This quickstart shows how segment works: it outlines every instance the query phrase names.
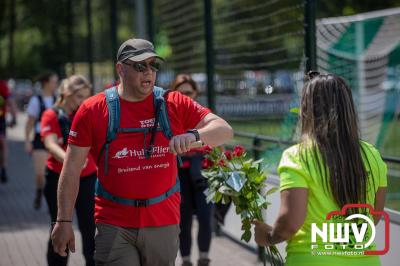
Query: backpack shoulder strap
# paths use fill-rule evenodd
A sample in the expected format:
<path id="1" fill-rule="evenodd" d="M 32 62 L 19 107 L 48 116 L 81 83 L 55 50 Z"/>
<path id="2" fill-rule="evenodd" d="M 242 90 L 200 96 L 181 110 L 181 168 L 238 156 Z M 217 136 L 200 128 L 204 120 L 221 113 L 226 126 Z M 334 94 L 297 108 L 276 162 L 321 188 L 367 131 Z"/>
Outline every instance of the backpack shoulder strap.
<path id="1" fill-rule="evenodd" d="M 58 120 L 60 127 L 64 143 L 65 144 L 67 144 L 68 140 L 69 133 L 71 125 L 71 121 L 70 120 L 63 110 L 61 108 L 53 106 L 52 108 L 57 115 Z"/>
<path id="2" fill-rule="evenodd" d="M 169 118 L 167 107 L 166 99 L 170 90 L 164 90 L 164 89 L 160 87 L 154 86 L 153 92 L 154 96 L 154 106 L 157 107 L 158 102 L 160 105 L 159 119 L 159 123 L 162 129 L 162 131 L 164 135 L 167 139 L 171 139 L 173 136 L 173 134 Z M 183 165 L 181 157 L 177 155 L 179 167 Z"/>
<path id="3" fill-rule="evenodd" d="M 108 110 L 108 124 L 107 131 L 106 140 L 101 150 L 98 159 L 98 163 L 103 153 L 105 151 L 104 166 L 104 172 L 106 176 L 108 173 L 108 149 L 109 145 L 116 137 L 120 122 L 120 105 L 118 92 L 117 87 L 113 87 L 105 90 L 106 101 Z"/>
<path id="4" fill-rule="evenodd" d="M 107 107 L 108 107 L 108 125 L 106 141 L 107 142 L 109 143 L 116 138 L 117 131 L 119 127 L 120 121 L 120 105 L 118 93 L 116 87 L 111 87 L 113 88 L 110 88 L 105 91 Z"/>
<path id="5" fill-rule="evenodd" d="M 39 115 L 36 120 L 39 122 L 41 121 L 41 118 L 43 113 L 46 109 L 42 95 L 39 94 L 35 95 L 37 96 L 39 104 Z"/>
<path id="6" fill-rule="evenodd" d="M 164 90 L 163 88 L 155 86 L 153 90 L 154 98 L 154 106 L 157 106 L 157 104 L 160 104 L 159 121 L 161 127 L 163 131 L 163 133 L 168 139 L 172 139 L 173 135 L 169 118 L 168 114 L 166 101 L 166 97 L 170 91 L 168 90 Z"/>

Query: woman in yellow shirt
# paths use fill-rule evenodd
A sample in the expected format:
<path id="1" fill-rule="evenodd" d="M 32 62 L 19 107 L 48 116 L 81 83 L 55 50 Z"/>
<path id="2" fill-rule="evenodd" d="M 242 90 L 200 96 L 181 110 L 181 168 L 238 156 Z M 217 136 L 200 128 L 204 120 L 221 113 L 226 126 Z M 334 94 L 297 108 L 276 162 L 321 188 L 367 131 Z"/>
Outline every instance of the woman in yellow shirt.
<path id="1" fill-rule="evenodd" d="M 371 225 L 367 230 L 362 244 L 354 235 L 338 243 L 330 238 L 329 223 L 324 231 L 323 223 L 333 222 L 336 226 L 351 214 L 361 213 L 369 217 L 377 224 L 380 218 L 371 214 L 368 209 L 363 208 L 355 209 L 348 209 L 346 214 L 327 221 L 327 216 L 330 212 L 340 210 L 347 204 L 358 203 L 369 204 L 374 207 L 375 211 L 382 211 L 384 206 L 387 182 L 387 169 L 379 153 L 372 145 L 360 140 L 356 114 L 351 90 L 342 78 L 331 74 L 323 74 L 313 71 L 308 74 L 309 81 L 305 84 L 302 94 L 300 115 L 301 131 L 301 139 L 300 143 L 284 151 L 278 170 L 280 177 L 280 190 L 281 204 L 277 220 L 272 227 L 255 220 L 255 240 L 259 245 L 267 246 L 287 241 L 287 250 L 286 265 L 314 265 L 335 266 L 341 263 L 348 265 L 380 265 L 379 256 L 363 255 L 365 250 L 374 250 L 376 246 L 365 244 L 371 236 Z M 322 239 L 325 232 L 327 239 Z M 349 225 L 350 234 L 353 228 Z M 342 236 L 346 236 L 346 231 Z"/>

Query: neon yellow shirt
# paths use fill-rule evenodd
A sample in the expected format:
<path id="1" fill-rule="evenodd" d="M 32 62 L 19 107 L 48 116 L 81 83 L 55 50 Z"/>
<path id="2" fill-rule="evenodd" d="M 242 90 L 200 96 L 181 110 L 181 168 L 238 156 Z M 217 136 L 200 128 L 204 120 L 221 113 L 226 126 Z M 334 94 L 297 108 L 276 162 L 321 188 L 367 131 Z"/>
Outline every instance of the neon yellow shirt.
<path id="1" fill-rule="evenodd" d="M 380 265 L 379 256 L 358 255 L 344 256 L 336 254 L 334 255 L 321 255 L 321 253 L 316 253 L 312 254 L 311 243 L 311 223 L 321 224 L 325 222 L 327 214 L 340 209 L 336 202 L 330 193 L 327 193 L 323 177 L 319 174 L 317 164 L 314 159 L 309 160 L 307 166 L 300 158 L 299 149 L 299 145 L 295 145 L 284 151 L 278 168 L 278 172 L 280 176 L 280 191 L 291 188 L 308 188 L 308 194 L 307 214 L 304 223 L 298 232 L 289 240 L 286 249 L 287 253 L 286 262 L 286 266 L 294 265 L 298 266 L 305 265 L 310 266 L 312 265 L 335 266 L 340 264 L 370 266 Z M 387 187 L 387 168 L 378 151 L 372 145 L 365 142 L 361 142 L 364 152 L 361 152 L 368 173 L 367 198 L 367 202 L 373 206 L 375 201 L 375 194 L 379 187 Z M 310 149 L 305 150 L 307 158 L 312 158 Z M 317 246 L 324 246 L 324 243 L 319 242 Z M 375 249 L 373 245 L 369 247 Z"/>

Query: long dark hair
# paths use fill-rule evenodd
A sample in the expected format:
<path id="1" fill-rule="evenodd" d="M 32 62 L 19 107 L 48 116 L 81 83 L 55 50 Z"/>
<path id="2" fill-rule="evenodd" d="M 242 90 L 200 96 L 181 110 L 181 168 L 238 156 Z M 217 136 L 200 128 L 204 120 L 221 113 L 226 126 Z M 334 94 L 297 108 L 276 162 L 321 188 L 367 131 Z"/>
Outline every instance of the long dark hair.
<path id="1" fill-rule="evenodd" d="M 350 87 L 346 83 L 344 79 L 338 76 L 331 74 L 320 74 L 312 70 L 308 75 L 309 80 L 304 86 L 302 95 L 300 117 L 302 142 L 301 147 L 306 149 L 306 146 L 311 145 L 311 153 L 317 164 L 318 170 L 323 177 L 325 186 L 329 190 L 339 206 L 342 207 L 346 204 L 351 203 L 365 203 L 367 195 L 367 173 L 361 153 L 362 149 L 360 142 L 357 117 Z M 306 152 L 302 152 L 302 159 L 307 160 Z"/>

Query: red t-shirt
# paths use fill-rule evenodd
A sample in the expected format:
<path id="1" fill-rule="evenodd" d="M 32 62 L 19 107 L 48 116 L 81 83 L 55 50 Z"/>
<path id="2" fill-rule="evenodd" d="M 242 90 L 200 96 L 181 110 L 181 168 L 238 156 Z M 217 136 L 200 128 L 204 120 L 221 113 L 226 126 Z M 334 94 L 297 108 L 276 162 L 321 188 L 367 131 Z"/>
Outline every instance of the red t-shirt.
<path id="1" fill-rule="evenodd" d="M 6 103 L 7 98 L 11 95 L 10 94 L 8 86 L 6 81 L 2 80 L 0 80 L 0 119 L 5 117 L 7 104 Z"/>
<path id="2" fill-rule="evenodd" d="M 51 108 L 44 111 L 41 120 L 41 131 L 40 133 L 42 138 L 43 138 L 50 134 L 56 134 L 58 138 L 58 142 L 60 146 L 62 146 L 65 151 L 68 145 L 64 144 L 62 133 L 61 129 L 56 112 Z M 81 178 L 92 174 L 96 172 L 97 168 L 95 163 L 91 155 L 89 154 L 87 162 L 81 173 Z M 47 167 L 54 172 L 61 173 L 62 166 L 63 166 L 61 162 L 57 161 L 50 153 L 47 162 Z"/>
<path id="3" fill-rule="evenodd" d="M 200 154 L 204 154 L 205 152 L 205 150 L 204 150 L 206 146 L 205 146 L 201 148 L 192 149 L 184 154 L 183 153 L 183 158 L 181 168 L 190 168 L 190 157 Z"/>
<path id="4" fill-rule="evenodd" d="M 112 141 L 109 147 L 108 164 L 108 175 L 104 177 L 104 153 L 98 164 L 98 173 L 99 181 L 108 192 L 120 197 L 134 199 L 147 199 L 159 196 L 167 191 L 176 183 L 177 173 L 176 156 L 169 152 L 169 141 L 160 130 L 155 137 L 153 153 L 149 160 L 144 157 L 144 133 L 119 133 L 116 139 Z M 162 226 L 174 224 L 178 224 L 180 220 L 180 193 L 175 193 L 159 203 L 144 207 L 137 207 L 119 204 L 100 197 L 96 197 L 95 214 L 96 223 L 104 223 L 118 226 L 139 228 L 153 226 Z M 102 147 L 105 141 L 108 124 L 108 110 L 104 93 L 100 93 L 86 100 L 79 109 L 72 124 L 69 143 L 75 145 L 85 147 L 91 147 L 91 153 L 94 158 L 98 158 Z M 189 129 L 194 128 L 210 111 L 189 98 L 177 92 L 170 92 L 167 97 L 167 108 L 172 130 L 174 135 L 183 134 Z M 154 123 L 154 114 L 153 93 L 144 100 L 139 102 L 130 102 L 120 98 L 120 128 L 139 128 L 152 127 Z M 150 142 L 151 134 L 148 134 L 146 141 Z"/>

